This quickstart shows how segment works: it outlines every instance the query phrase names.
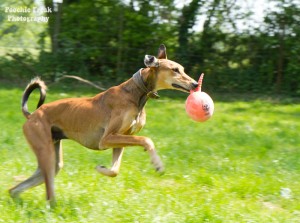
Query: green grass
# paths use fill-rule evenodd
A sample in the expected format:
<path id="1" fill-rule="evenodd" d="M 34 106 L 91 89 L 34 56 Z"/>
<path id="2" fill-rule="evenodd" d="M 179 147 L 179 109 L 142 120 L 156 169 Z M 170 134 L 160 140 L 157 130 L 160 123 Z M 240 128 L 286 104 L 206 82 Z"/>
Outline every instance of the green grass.
<path id="1" fill-rule="evenodd" d="M 20 100 L 23 88 L 7 88 L 1 85 L 0 92 L 0 222 L 144 222 L 171 222 L 227 222 L 300 222 L 300 136 L 300 104 L 286 99 L 289 103 L 263 99 L 222 101 L 215 97 L 215 113 L 211 120 L 204 123 L 194 123 L 185 114 L 183 97 L 171 98 L 165 95 L 158 101 L 149 101 L 147 105 L 147 126 L 139 133 L 152 138 L 167 170 L 163 176 L 154 171 L 147 153 L 138 147 L 128 147 L 124 154 L 120 175 L 115 178 L 105 177 L 97 173 L 94 168 L 99 164 L 109 166 L 111 161 L 111 150 L 103 151 L 91 151 L 71 141 L 63 141 L 65 166 L 55 179 L 56 189 L 57 207 L 51 210 L 46 206 L 44 185 L 32 189 L 22 194 L 22 201 L 13 201 L 8 195 L 7 189 L 16 184 L 14 177 L 20 175 L 26 177 L 32 174 L 36 167 L 36 160 L 22 134 L 22 125 L 25 120 L 20 111 Z M 80 91 L 49 90 L 47 102 L 64 97 L 80 96 Z M 291 197 L 283 197 L 280 191 L 285 188 L 290 188 Z M 31 107 L 37 102 L 37 95 L 31 98 Z M 83 95 L 93 95 L 94 91 Z"/>

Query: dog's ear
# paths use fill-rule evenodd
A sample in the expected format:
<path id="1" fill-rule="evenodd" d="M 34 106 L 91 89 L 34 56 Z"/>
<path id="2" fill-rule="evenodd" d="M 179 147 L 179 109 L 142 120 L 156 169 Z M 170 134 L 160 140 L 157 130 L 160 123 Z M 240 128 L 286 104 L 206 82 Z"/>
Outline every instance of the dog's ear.
<path id="1" fill-rule="evenodd" d="M 158 59 L 167 59 L 167 57 L 166 48 L 164 44 L 161 44 L 158 50 L 158 57 L 157 55 Z"/>
<path id="2" fill-rule="evenodd" d="M 148 67 L 158 67 L 159 65 L 158 59 L 154 56 L 150 55 L 145 55 L 144 62 L 144 64 Z"/>

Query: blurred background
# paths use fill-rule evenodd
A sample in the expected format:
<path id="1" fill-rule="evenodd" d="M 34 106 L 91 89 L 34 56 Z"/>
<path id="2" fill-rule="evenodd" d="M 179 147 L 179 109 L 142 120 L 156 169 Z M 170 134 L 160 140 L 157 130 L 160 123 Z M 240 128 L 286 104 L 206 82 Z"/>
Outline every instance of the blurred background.
<path id="1" fill-rule="evenodd" d="M 188 74 L 197 79 L 201 73 L 205 73 L 205 89 L 209 92 L 279 94 L 293 96 L 300 96 L 300 5 L 298 0 L 152 0 L 95 0 L 91 1 L 75 0 L 24 0 L 20 1 L 8 0 L 1 0 L 0 21 L 0 77 L 2 81 L 10 81 L 21 82 L 37 75 L 50 82 L 64 75 L 77 75 L 99 83 L 105 86 L 115 85 L 127 79 L 140 68 L 144 67 L 143 60 L 145 54 L 151 54 L 156 55 L 159 44 L 164 43 L 168 50 L 168 58 L 178 62 L 184 66 Z M 8 16 L 31 17 L 45 16 L 50 18 L 48 22 L 33 22 L 14 21 Z M 28 8 L 33 10 L 33 7 L 51 9 L 44 13 L 32 12 L 14 12 L 8 9 Z"/>

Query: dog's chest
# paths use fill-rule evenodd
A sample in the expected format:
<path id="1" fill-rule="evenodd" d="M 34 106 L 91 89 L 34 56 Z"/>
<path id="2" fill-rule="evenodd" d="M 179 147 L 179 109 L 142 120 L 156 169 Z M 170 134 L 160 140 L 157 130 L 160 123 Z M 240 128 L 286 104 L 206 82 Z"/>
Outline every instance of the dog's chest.
<path id="1" fill-rule="evenodd" d="M 138 115 L 132 116 L 128 119 L 128 122 L 124 125 L 128 125 L 124 128 L 126 133 L 126 134 L 130 134 L 130 135 L 138 133 L 143 127 L 145 124 L 146 120 L 146 116 L 144 111 L 142 111 L 137 114 Z"/>

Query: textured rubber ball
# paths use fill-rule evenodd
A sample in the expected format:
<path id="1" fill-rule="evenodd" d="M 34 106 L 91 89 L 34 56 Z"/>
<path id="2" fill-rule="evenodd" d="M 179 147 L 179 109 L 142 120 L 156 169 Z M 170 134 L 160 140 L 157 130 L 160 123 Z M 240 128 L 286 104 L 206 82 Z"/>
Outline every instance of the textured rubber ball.
<path id="1" fill-rule="evenodd" d="M 195 121 L 199 122 L 203 122 L 207 120 L 213 115 L 214 109 L 214 103 L 210 96 L 206 93 L 201 91 L 202 82 L 204 74 L 201 74 L 201 75 L 198 82 L 199 86 L 195 90 L 191 90 L 190 94 L 187 99 L 185 105 L 186 111 L 189 117 Z"/>

